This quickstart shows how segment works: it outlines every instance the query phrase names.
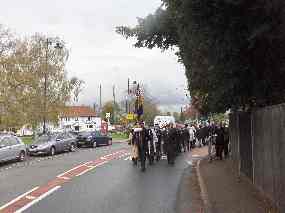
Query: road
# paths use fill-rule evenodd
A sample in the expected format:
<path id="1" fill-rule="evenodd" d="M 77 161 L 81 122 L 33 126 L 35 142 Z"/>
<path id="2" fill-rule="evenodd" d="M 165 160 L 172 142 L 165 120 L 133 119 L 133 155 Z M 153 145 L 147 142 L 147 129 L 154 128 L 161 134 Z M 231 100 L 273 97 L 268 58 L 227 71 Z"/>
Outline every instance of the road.
<path id="1" fill-rule="evenodd" d="M 120 143 L 114 143 L 112 146 L 93 149 L 81 149 L 74 153 L 59 155 L 53 158 L 41 158 L 31 159 L 27 162 L 18 164 L 8 169 L 0 170 L 0 205 L 3 213 L 10 212 L 41 213 L 79 213 L 77 212 L 124 213 L 128 212 L 135 213 L 146 213 L 150 212 L 163 213 L 172 213 L 176 212 L 177 202 L 177 197 L 183 173 L 191 171 L 189 153 L 181 154 L 176 160 L 175 166 L 168 166 L 166 160 L 161 161 L 152 166 L 148 166 L 146 172 L 142 173 L 137 167 L 133 166 L 129 158 L 129 154 L 130 150 L 127 144 Z M 24 192 L 29 192 L 22 196 Z"/>

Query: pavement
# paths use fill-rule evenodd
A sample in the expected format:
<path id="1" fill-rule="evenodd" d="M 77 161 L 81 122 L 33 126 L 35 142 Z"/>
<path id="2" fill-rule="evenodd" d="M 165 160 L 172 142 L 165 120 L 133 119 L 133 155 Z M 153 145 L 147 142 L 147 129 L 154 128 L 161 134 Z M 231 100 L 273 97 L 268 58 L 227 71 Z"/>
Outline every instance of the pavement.
<path id="1" fill-rule="evenodd" d="M 237 174 L 233 170 L 232 164 L 230 159 L 219 160 L 215 160 L 210 163 L 207 158 L 205 158 L 199 162 L 197 169 L 198 177 L 201 191 L 201 199 L 203 200 L 204 206 L 203 212 L 212 213 L 271 213 L 275 212 L 270 203 L 249 181 L 244 178 L 238 178 Z M 205 147 L 200 149 L 200 156 L 207 156 L 207 148 Z"/>

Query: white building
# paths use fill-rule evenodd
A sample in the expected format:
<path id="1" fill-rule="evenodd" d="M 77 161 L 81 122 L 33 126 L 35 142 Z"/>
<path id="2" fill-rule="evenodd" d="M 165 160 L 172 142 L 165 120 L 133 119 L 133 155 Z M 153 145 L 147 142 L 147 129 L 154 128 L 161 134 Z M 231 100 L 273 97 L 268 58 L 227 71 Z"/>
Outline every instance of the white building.
<path id="1" fill-rule="evenodd" d="M 62 129 L 70 129 L 74 131 L 100 130 L 101 126 L 101 118 L 96 116 L 96 112 L 91 108 L 87 106 L 68 106 L 60 116 L 59 119 L 59 128 Z"/>

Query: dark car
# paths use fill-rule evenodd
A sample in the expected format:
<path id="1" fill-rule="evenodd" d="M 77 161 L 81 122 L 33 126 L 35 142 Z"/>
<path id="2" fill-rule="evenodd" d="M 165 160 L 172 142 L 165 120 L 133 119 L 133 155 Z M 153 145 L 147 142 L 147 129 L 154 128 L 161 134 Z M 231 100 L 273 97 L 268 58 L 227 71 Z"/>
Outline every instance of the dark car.
<path id="1" fill-rule="evenodd" d="M 60 152 L 68 151 L 72 152 L 75 151 L 76 147 L 76 137 L 75 137 L 69 133 L 58 133 L 54 134 L 48 134 L 40 136 L 39 138 L 35 140 L 33 144 L 31 144 L 28 148 L 28 154 L 33 155 L 48 154 L 52 156 Z"/>
<path id="2" fill-rule="evenodd" d="M 78 137 L 77 138 L 77 145 L 78 147 L 85 146 L 93 147 L 94 148 L 98 146 L 105 145 L 112 145 L 112 139 L 110 136 L 102 134 L 100 131 L 92 131 L 90 132 L 83 132 L 79 133 Z"/>

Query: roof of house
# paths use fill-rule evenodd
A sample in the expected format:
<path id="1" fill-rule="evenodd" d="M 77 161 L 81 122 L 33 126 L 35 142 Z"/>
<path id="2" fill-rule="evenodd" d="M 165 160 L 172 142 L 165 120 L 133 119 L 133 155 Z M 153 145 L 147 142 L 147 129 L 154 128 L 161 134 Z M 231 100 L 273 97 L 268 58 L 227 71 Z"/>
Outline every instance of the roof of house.
<path id="1" fill-rule="evenodd" d="M 96 112 L 91 107 L 87 106 L 69 106 L 65 108 L 65 109 L 62 113 L 60 117 L 94 117 L 96 116 Z"/>

